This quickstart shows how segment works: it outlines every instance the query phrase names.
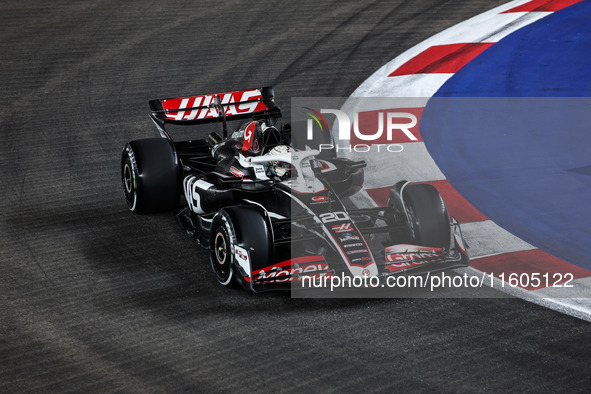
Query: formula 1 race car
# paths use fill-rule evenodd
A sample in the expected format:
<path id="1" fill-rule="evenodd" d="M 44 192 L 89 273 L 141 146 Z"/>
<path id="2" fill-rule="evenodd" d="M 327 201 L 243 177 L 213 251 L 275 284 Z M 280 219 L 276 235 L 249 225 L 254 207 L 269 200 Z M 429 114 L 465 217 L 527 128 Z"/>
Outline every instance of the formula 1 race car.
<path id="1" fill-rule="evenodd" d="M 458 222 L 449 218 L 446 206 L 437 190 L 429 184 L 414 184 L 402 181 L 392 186 L 387 206 L 359 209 L 348 198 L 362 189 L 366 162 L 322 154 L 309 143 L 303 148 L 294 148 L 290 126 L 276 127 L 282 111 L 274 103 L 273 88 L 264 88 L 150 101 L 151 117 L 162 137 L 130 141 L 122 151 L 121 170 L 124 195 L 130 211 L 141 213 L 175 211 L 178 224 L 209 250 L 211 267 L 218 281 L 225 286 L 239 285 L 253 292 L 288 288 L 306 275 L 318 276 L 339 275 L 379 277 L 438 271 L 470 264 Z M 201 125 L 216 122 L 222 123 L 222 136 L 213 131 L 205 138 L 178 141 L 171 138 L 168 125 Z M 245 122 L 228 136 L 228 122 L 238 120 Z"/>

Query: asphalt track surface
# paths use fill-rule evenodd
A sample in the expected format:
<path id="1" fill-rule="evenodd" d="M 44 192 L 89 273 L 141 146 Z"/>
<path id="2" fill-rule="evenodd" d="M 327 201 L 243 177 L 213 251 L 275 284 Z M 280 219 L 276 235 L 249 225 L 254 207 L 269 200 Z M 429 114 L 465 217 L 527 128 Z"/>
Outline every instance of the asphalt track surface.
<path id="1" fill-rule="evenodd" d="M 121 392 L 289 391 L 434 391 L 438 392 L 588 390 L 591 347 L 589 323 L 516 299 L 296 299 L 276 294 L 255 295 L 224 289 L 215 282 L 205 255 L 177 226 L 172 215 L 140 216 L 127 212 L 120 188 L 118 157 L 125 141 L 155 135 L 147 114 L 147 99 L 273 85 L 287 117 L 291 96 L 347 96 L 374 70 L 413 45 L 450 26 L 503 2 L 467 1 L 288 3 L 268 2 L 129 2 L 99 1 L 91 3 L 5 1 L 0 4 L 1 141 L 0 226 L 0 392 L 49 391 Z"/>

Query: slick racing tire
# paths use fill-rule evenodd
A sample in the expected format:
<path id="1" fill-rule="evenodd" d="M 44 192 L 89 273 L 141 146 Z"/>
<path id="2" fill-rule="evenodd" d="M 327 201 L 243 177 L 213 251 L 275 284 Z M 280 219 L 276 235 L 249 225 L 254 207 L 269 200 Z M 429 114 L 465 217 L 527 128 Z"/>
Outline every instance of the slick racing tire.
<path id="1" fill-rule="evenodd" d="M 161 138 L 152 138 L 131 141 L 125 147 L 122 153 L 121 164 L 121 173 L 123 190 L 128 208 L 132 211 L 138 213 L 151 213 L 169 211 L 175 209 L 178 205 L 180 196 L 181 170 L 174 146 L 170 140 Z"/>
<path id="2" fill-rule="evenodd" d="M 448 212 L 445 204 L 440 194 L 432 185 L 426 184 L 412 184 L 405 187 L 402 193 L 402 199 L 409 223 L 409 229 L 411 234 L 412 242 L 419 246 L 434 247 L 449 249 L 451 236 L 451 227 Z"/>
<path id="3" fill-rule="evenodd" d="M 235 229 L 231 219 L 226 211 L 223 209 L 213 218 L 210 237 L 210 260 L 213 272 L 218 282 L 224 286 L 228 287 L 235 288 L 237 283 L 235 278 L 234 255 L 234 248 L 237 242 Z"/>
<path id="4" fill-rule="evenodd" d="M 210 236 L 210 260 L 213 271 L 218 282 L 227 287 L 235 287 L 239 282 L 246 290 L 252 290 L 249 282 L 243 280 L 242 274 L 249 276 L 253 269 L 270 265 L 273 259 L 273 237 L 272 226 L 269 219 L 261 208 L 250 206 L 231 206 L 222 209 L 216 214 L 212 222 Z M 239 263 L 236 256 L 237 248 L 243 251 L 241 275 L 238 270 Z"/>

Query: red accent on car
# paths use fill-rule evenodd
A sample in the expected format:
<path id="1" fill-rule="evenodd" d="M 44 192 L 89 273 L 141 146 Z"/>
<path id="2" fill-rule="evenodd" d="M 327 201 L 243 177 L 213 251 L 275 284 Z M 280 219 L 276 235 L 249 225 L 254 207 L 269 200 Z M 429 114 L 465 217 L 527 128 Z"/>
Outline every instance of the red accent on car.
<path id="1" fill-rule="evenodd" d="M 166 110 L 166 117 L 173 120 L 182 121 L 189 121 L 199 119 L 203 119 L 216 118 L 220 116 L 218 109 L 210 105 L 214 102 L 214 96 L 219 96 L 222 104 L 230 104 L 225 106 L 225 113 L 227 116 L 252 113 L 266 110 L 268 108 L 263 102 L 258 100 L 262 99 L 262 92 L 258 89 L 247 90 L 205 95 L 200 95 L 187 97 L 166 99 L 162 100 L 163 109 Z"/>
<path id="2" fill-rule="evenodd" d="M 257 274 L 261 271 L 268 271 L 272 269 L 279 268 L 288 267 L 292 265 L 298 264 L 298 265 L 302 264 L 313 263 L 324 262 L 323 256 L 319 255 L 313 255 L 309 256 L 305 256 L 297 257 L 269 266 L 253 271 L 253 275 Z"/>
<path id="3" fill-rule="evenodd" d="M 245 129 L 243 139 L 242 150 L 245 151 L 249 150 L 251 147 L 253 142 L 253 138 L 257 123 L 258 122 L 254 121 L 248 124 Z"/>
<path id="4" fill-rule="evenodd" d="M 244 173 L 236 168 L 232 166 L 230 169 L 230 171 L 233 175 L 237 177 L 242 178 L 244 177 Z"/>
<path id="5" fill-rule="evenodd" d="M 329 198 L 326 196 L 314 196 L 313 198 L 312 196 L 312 201 L 318 202 L 327 201 Z"/>
<path id="6" fill-rule="evenodd" d="M 332 226 L 332 230 L 336 233 L 348 233 L 356 231 L 353 228 L 351 223 L 344 223 L 342 224 L 334 225 Z"/>

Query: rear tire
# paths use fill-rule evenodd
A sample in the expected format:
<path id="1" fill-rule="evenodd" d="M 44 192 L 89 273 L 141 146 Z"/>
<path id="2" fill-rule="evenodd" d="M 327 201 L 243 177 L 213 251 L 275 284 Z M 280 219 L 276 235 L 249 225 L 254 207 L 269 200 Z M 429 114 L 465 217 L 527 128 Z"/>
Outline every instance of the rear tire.
<path id="1" fill-rule="evenodd" d="M 404 206 L 409 222 L 409 227 L 413 241 L 416 245 L 449 249 L 451 236 L 451 230 L 448 212 L 445 204 L 440 194 L 432 185 L 426 184 L 414 184 L 405 186 L 402 193 L 402 198 Z"/>
<path id="2" fill-rule="evenodd" d="M 161 138 L 152 138 L 131 141 L 125 147 L 122 153 L 121 164 L 121 173 L 123 190 L 128 208 L 132 211 L 138 213 L 150 213 L 174 210 L 178 205 L 180 196 L 181 172 L 180 165 L 173 145 L 170 140 Z"/>

